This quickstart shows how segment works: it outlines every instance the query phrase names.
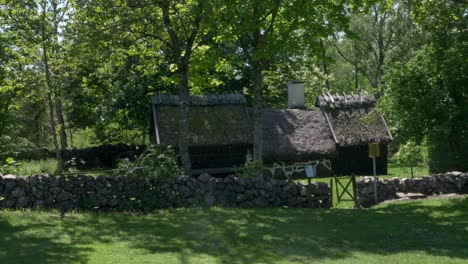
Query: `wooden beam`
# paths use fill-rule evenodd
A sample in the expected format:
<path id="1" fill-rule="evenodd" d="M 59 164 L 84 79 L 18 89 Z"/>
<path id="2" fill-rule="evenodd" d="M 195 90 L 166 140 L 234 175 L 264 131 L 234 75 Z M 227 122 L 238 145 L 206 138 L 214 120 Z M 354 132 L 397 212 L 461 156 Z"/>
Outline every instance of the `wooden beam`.
<path id="1" fill-rule="evenodd" d="M 381 120 L 382 120 L 389 136 L 391 140 L 393 140 L 393 136 L 391 134 L 391 132 L 390 132 L 386 121 L 381 112 L 380 114 Z"/>
<path id="2" fill-rule="evenodd" d="M 336 144 L 338 144 L 339 143 L 336 136 L 331 123 L 329 118 L 327 112 L 322 109 L 323 114 L 324 113 L 326 120 L 328 124 L 333 137 Z"/>
<path id="3" fill-rule="evenodd" d="M 156 107 L 153 101 L 152 103 L 152 107 L 153 117 L 154 127 L 156 143 L 157 144 L 159 145 L 160 143 L 160 137 L 158 128 L 157 123 Z"/>

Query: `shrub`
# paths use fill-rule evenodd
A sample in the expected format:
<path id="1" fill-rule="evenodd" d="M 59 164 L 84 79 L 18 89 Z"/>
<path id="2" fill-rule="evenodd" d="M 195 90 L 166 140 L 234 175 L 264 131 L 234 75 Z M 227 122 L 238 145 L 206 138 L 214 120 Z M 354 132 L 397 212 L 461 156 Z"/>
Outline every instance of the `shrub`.
<path id="1" fill-rule="evenodd" d="M 123 173 L 126 175 L 145 179 L 150 183 L 155 184 L 163 182 L 172 177 L 178 176 L 183 174 L 183 171 L 178 163 L 174 149 L 170 147 L 165 147 L 153 145 L 147 147 L 145 151 L 133 162 L 126 158 L 118 163 L 119 174 Z"/>
<path id="2" fill-rule="evenodd" d="M 244 164 L 244 165 L 239 171 L 237 174 L 238 176 L 243 177 L 249 178 L 250 177 L 256 177 L 263 174 L 263 168 L 260 164 L 260 163 L 252 161 L 249 161 Z"/>
<path id="3" fill-rule="evenodd" d="M 4 164 L 0 166 L 2 172 L 6 174 L 17 174 L 19 163 L 12 158 L 13 157 L 9 157 L 5 160 Z"/>
<path id="4" fill-rule="evenodd" d="M 418 165 L 423 165 L 425 162 L 425 154 L 427 151 L 424 145 L 417 145 L 415 142 L 410 140 L 405 144 L 401 146 L 400 147 L 399 151 L 396 153 L 396 157 L 397 161 L 400 165 L 407 165 L 411 167 L 411 176 L 414 177 L 413 172 L 413 167 L 414 167 Z"/>

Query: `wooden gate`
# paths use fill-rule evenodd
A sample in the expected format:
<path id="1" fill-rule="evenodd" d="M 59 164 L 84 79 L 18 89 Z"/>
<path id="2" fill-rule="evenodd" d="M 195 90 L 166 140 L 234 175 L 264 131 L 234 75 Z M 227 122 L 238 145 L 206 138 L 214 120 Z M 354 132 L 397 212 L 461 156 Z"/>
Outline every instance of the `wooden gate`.
<path id="1" fill-rule="evenodd" d="M 354 175 L 350 176 L 334 177 L 330 179 L 330 187 L 332 192 L 331 197 L 332 200 L 331 203 L 332 208 L 335 204 L 335 198 L 336 200 L 336 205 L 344 201 L 350 201 L 354 202 L 354 207 L 358 207 L 356 191 L 356 180 Z"/>

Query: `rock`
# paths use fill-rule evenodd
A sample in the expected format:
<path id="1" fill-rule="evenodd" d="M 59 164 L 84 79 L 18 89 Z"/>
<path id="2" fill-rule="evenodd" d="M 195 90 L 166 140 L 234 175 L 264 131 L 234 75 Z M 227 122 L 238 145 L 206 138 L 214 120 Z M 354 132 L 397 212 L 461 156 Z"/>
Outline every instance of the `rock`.
<path id="1" fill-rule="evenodd" d="M 206 206 L 213 206 L 215 201 L 215 198 L 213 194 L 211 193 L 206 193 L 204 196 L 204 202 Z"/>
<path id="2" fill-rule="evenodd" d="M 23 187 L 23 188 L 27 186 L 27 182 L 25 178 L 21 177 L 17 177 L 16 181 L 18 186 Z"/>
<path id="3" fill-rule="evenodd" d="M 37 198 L 42 198 L 43 194 L 43 190 L 36 188 L 38 187 L 33 187 L 31 191 L 33 195 Z"/>
<path id="4" fill-rule="evenodd" d="M 17 178 L 17 176 L 10 174 L 5 175 L 3 176 L 3 180 L 16 180 Z"/>
<path id="5" fill-rule="evenodd" d="M 114 207 L 115 207 L 119 204 L 119 200 L 115 198 L 111 199 L 109 201 L 109 206 Z"/>
<path id="6" fill-rule="evenodd" d="M 208 182 L 210 180 L 211 176 L 207 173 L 202 173 L 198 178 L 199 181 L 204 182 Z"/>
<path id="7" fill-rule="evenodd" d="M 72 198 L 72 194 L 68 192 L 64 191 L 63 191 L 57 196 L 56 200 L 59 202 L 66 201 L 66 200 L 70 200 Z"/>
<path id="8" fill-rule="evenodd" d="M 10 196 L 14 198 L 19 197 L 23 195 L 25 195 L 24 189 L 21 187 L 17 187 L 11 192 Z"/>
<path id="9" fill-rule="evenodd" d="M 17 199 L 16 203 L 16 207 L 19 208 L 24 208 L 28 207 L 30 199 L 26 196 L 21 196 Z"/>
<path id="10" fill-rule="evenodd" d="M 425 195 L 421 193 L 407 193 L 397 192 L 396 195 L 397 198 L 400 199 L 406 198 L 409 199 L 415 199 L 426 198 L 426 195 Z"/>
<path id="11" fill-rule="evenodd" d="M 0 207 L 3 208 L 12 208 L 15 204 L 15 200 L 8 199 L 6 200 L 0 201 Z"/>
<path id="12" fill-rule="evenodd" d="M 55 195 L 59 193 L 61 190 L 59 187 L 52 187 L 51 189 L 50 187 L 50 192 Z"/>
<path id="13" fill-rule="evenodd" d="M 5 196 L 12 190 L 17 186 L 16 181 L 5 181 L 4 186 L 3 195 Z"/>
<path id="14" fill-rule="evenodd" d="M 36 200 L 34 204 L 34 207 L 43 208 L 45 207 L 45 204 L 43 200 Z"/>
<path id="15" fill-rule="evenodd" d="M 254 206 L 260 207 L 264 207 L 268 205 L 268 201 L 262 197 L 260 197 L 256 198 L 253 202 Z"/>

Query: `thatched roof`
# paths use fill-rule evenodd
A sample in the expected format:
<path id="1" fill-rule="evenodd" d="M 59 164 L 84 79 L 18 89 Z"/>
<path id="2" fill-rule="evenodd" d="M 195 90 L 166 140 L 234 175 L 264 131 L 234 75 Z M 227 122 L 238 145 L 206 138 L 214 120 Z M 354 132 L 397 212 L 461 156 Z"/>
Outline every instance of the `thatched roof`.
<path id="1" fill-rule="evenodd" d="M 263 153 L 266 161 L 280 160 L 285 161 L 289 160 L 293 161 L 332 156 L 336 154 L 336 148 L 329 128 L 322 112 L 318 108 L 313 110 L 303 110 L 295 109 L 283 110 L 263 109 Z M 219 103 L 222 99 L 210 99 L 203 104 L 195 103 L 201 101 L 200 98 L 191 97 L 190 109 L 189 113 L 190 145 L 195 146 L 226 145 L 237 144 L 253 144 L 253 123 L 252 110 L 244 105 L 245 99 L 242 95 L 236 95 L 239 100 L 234 100 L 228 95 L 221 98 L 231 98 L 223 104 Z M 156 111 L 156 121 L 161 145 L 178 145 L 179 132 L 179 116 L 178 97 L 172 96 L 154 96 L 153 100 Z M 209 96 L 205 98 L 216 98 Z"/>
<path id="2" fill-rule="evenodd" d="M 358 108 L 373 107 L 377 100 L 375 96 L 373 95 L 351 94 L 347 95 L 343 94 L 344 95 L 335 94 L 335 95 L 328 93 L 327 94 L 323 93 L 323 94 L 317 97 L 316 101 L 315 106 L 327 109 L 334 109 L 338 108 L 343 109 L 350 109 Z"/>
<path id="3" fill-rule="evenodd" d="M 331 133 L 322 112 L 318 109 L 311 110 L 291 109 L 283 110 L 265 109 L 263 112 L 263 154 L 265 161 L 306 161 L 311 159 L 328 157 L 336 155 L 335 141 L 334 143 Z"/>
<path id="4" fill-rule="evenodd" d="M 221 94 L 219 95 L 213 94 L 202 96 L 192 96 L 194 95 L 189 96 L 188 104 L 194 106 L 224 105 L 244 105 L 246 102 L 246 98 L 241 94 L 235 93 L 233 94 Z M 153 95 L 152 100 L 153 104 L 158 105 L 170 105 L 175 106 L 180 105 L 180 97 L 176 95 Z"/>
<path id="5" fill-rule="evenodd" d="M 388 129 L 384 117 L 374 107 L 376 100 L 375 96 L 355 94 L 351 95 L 338 95 L 324 94 L 316 99 L 316 105 L 322 109 L 332 128 L 332 132 L 337 142 L 341 146 L 359 145 L 374 142 L 387 142 L 393 139 Z"/>
<path id="6" fill-rule="evenodd" d="M 376 111 L 372 111 L 376 99 L 372 96 L 351 95 L 330 97 L 330 95 L 318 97 L 316 102 L 317 108 L 311 110 L 299 109 L 276 110 L 268 109 L 263 109 L 263 154 L 265 161 L 304 161 L 317 158 L 329 157 L 336 155 L 336 145 L 345 146 L 365 144 L 371 142 L 386 142 L 392 139 L 382 115 Z M 252 110 L 245 105 L 245 97 L 240 94 L 228 94 L 199 97 L 191 96 L 189 102 L 190 107 L 189 116 L 189 134 L 191 146 L 212 146 L 216 145 L 253 144 L 253 123 Z M 160 95 L 152 97 L 156 113 L 156 123 L 161 145 L 178 145 L 179 132 L 179 100 L 177 96 Z"/>
<path id="7" fill-rule="evenodd" d="M 203 107 L 199 106 L 191 106 L 189 113 L 189 131 L 190 145 L 195 146 L 223 145 L 238 144 L 251 144 L 251 128 L 245 107 L 241 105 L 208 105 Z M 179 133 L 179 124 L 180 116 L 179 107 L 170 105 L 157 105 L 156 108 L 157 125 L 160 139 L 160 144 L 165 145 L 178 145 Z"/>

